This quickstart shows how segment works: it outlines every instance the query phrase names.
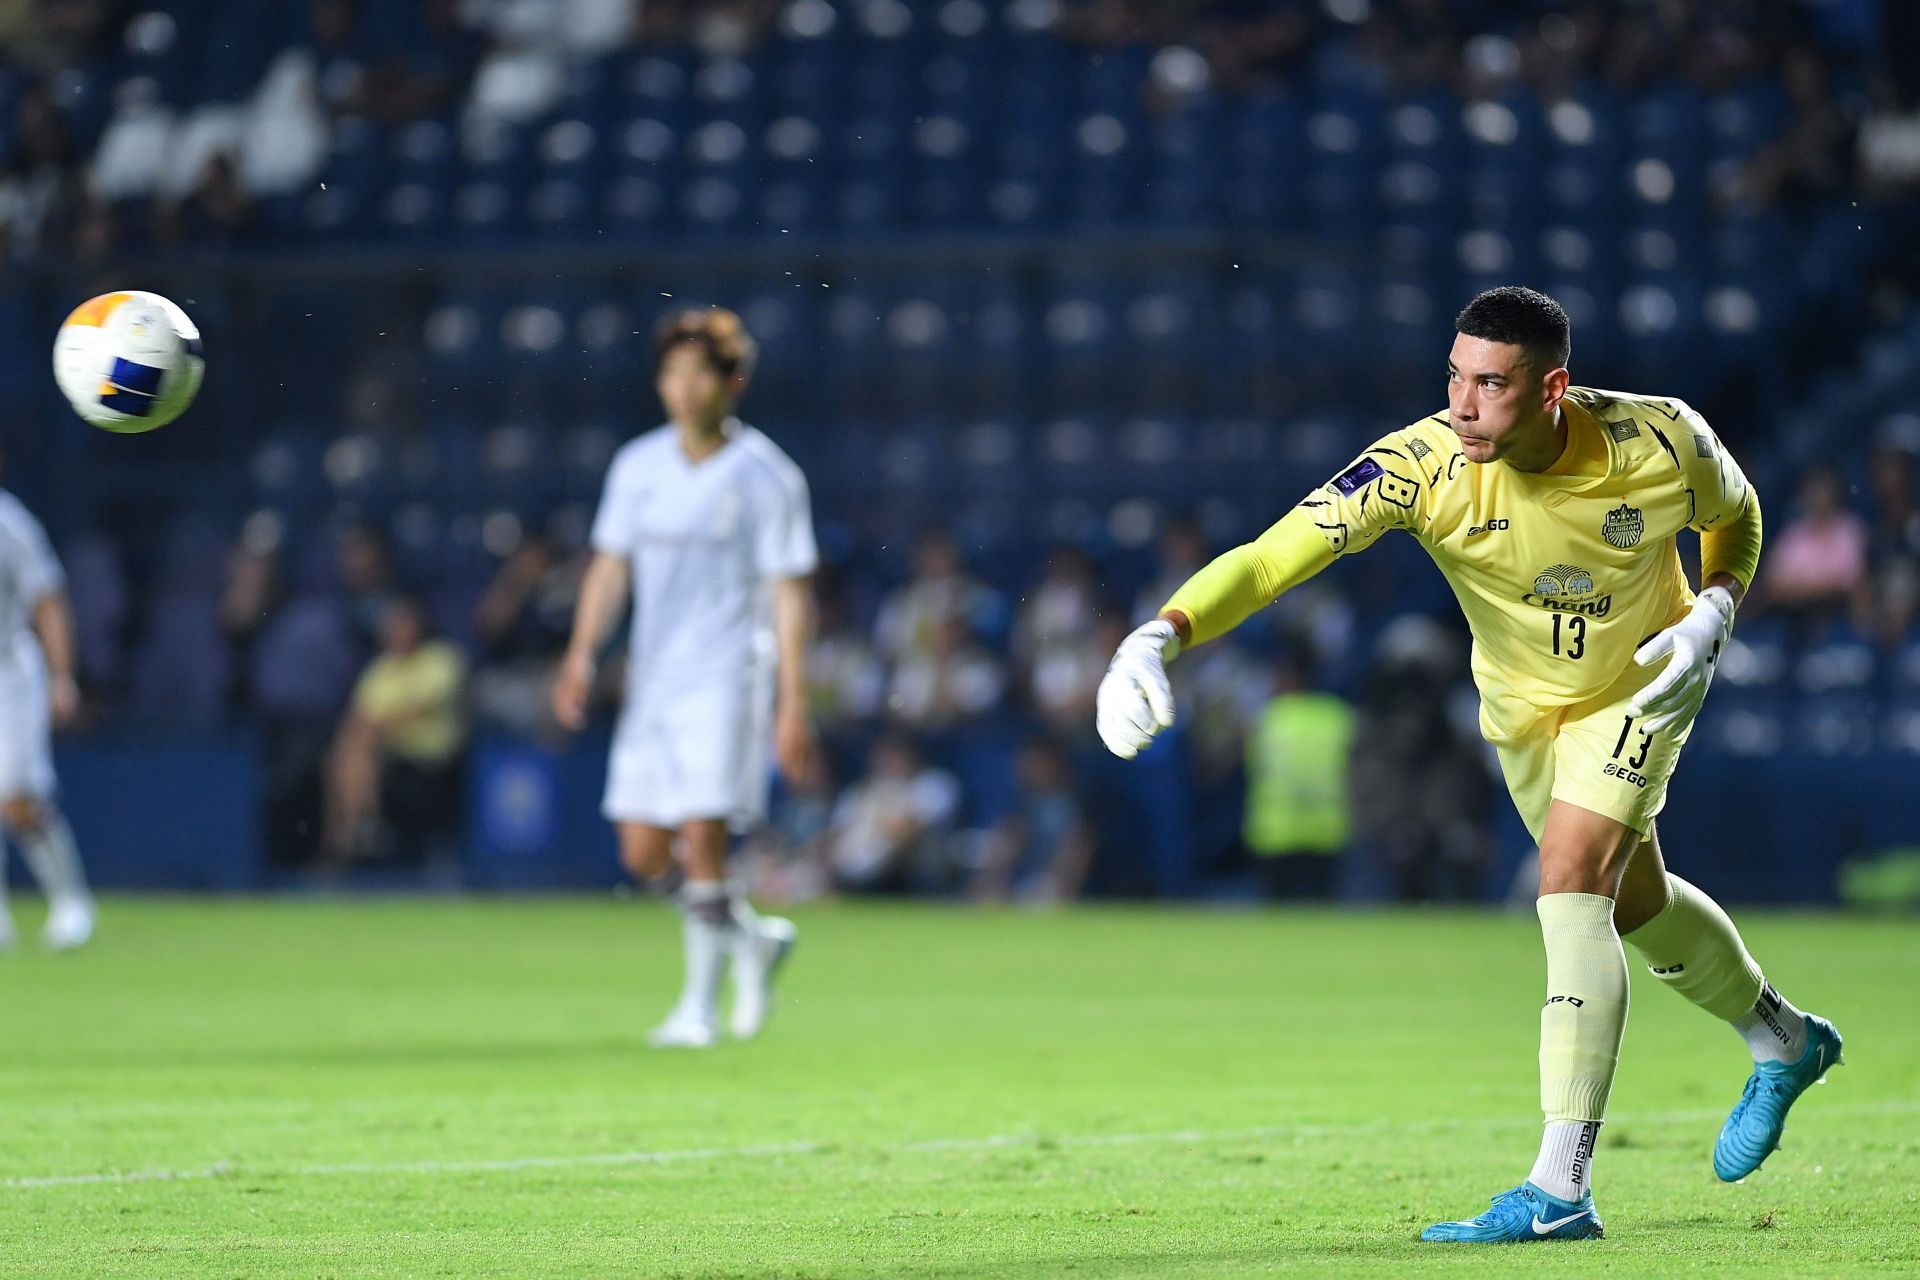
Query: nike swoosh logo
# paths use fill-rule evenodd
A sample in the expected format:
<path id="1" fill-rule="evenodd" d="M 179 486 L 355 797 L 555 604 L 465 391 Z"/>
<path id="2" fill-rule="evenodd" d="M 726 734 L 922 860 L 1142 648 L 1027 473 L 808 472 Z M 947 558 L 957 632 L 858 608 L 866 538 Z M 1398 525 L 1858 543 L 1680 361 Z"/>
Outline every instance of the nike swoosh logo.
<path id="1" fill-rule="evenodd" d="M 1575 1221 L 1584 1216 L 1584 1211 L 1548 1222 L 1536 1219 L 1531 1222 L 1533 1232 L 1537 1235 L 1543 1236 L 1562 1226 Z"/>

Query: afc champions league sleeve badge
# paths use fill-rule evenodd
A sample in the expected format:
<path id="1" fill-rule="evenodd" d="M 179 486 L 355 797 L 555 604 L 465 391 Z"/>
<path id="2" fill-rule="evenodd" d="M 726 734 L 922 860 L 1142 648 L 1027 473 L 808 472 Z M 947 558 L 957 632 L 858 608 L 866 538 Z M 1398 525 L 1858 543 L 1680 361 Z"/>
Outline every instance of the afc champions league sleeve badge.
<path id="1" fill-rule="evenodd" d="M 1645 527 L 1644 515 L 1641 510 L 1623 503 L 1607 513 L 1603 521 L 1602 534 L 1605 540 L 1614 547 L 1624 549 L 1636 546 L 1642 539 Z"/>

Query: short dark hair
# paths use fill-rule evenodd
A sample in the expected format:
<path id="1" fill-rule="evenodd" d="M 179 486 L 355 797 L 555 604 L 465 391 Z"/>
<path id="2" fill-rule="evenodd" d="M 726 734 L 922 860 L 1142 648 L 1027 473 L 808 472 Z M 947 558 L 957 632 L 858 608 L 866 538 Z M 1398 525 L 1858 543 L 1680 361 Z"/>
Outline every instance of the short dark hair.
<path id="1" fill-rule="evenodd" d="M 739 316 L 732 311 L 717 307 L 678 309 L 665 316 L 655 330 L 653 344 L 654 367 L 657 372 L 672 349 L 684 345 L 699 346 L 712 367 L 725 378 L 750 376 L 757 352 L 757 346 L 747 332 Z"/>
<path id="2" fill-rule="evenodd" d="M 1525 349 L 1528 362 L 1544 371 L 1565 367 L 1570 357 L 1570 320 L 1561 305 L 1548 295 L 1527 287 L 1507 285 L 1484 291 L 1471 300 L 1455 319 L 1455 327 L 1459 333 L 1497 343 L 1519 345 Z"/>

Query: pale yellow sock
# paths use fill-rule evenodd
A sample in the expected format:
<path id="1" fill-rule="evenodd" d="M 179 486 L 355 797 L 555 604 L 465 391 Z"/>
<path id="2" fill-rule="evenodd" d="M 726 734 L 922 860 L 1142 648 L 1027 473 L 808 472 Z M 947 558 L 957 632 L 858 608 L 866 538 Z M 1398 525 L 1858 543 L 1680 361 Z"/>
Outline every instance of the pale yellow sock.
<path id="1" fill-rule="evenodd" d="M 1731 1021 L 1750 1011 L 1761 993 L 1762 971 L 1746 949 L 1731 919 L 1710 897 L 1685 880 L 1668 873 L 1669 903 L 1657 916 L 1624 936 L 1646 960 L 1655 977 L 1696 1005 L 1720 1019 Z"/>
<path id="2" fill-rule="evenodd" d="M 1561 893 L 1539 897 L 1537 904 L 1547 959 L 1548 992 L 1541 1016 L 1540 1076 L 1542 1108 L 1547 1121 L 1603 1121 L 1628 1011 L 1628 974 L 1625 956 L 1613 923 L 1613 900 L 1600 894 Z"/>
<path id="3" fill-rule="evenodd" d="M 1705 1011 L 1732 1024 L 1757 1060 L 1793 1061 L 1805 1051 L 1806 1025 L 1803 1013 L 1766 985 L 1760 965 L 1748 952 L 1734 923 L 1710 896 L 1679 877 L 1668 874 L 1669 903 L 1657 916 L 1625 936 L 1646 960 L 1654 977 Z"/>

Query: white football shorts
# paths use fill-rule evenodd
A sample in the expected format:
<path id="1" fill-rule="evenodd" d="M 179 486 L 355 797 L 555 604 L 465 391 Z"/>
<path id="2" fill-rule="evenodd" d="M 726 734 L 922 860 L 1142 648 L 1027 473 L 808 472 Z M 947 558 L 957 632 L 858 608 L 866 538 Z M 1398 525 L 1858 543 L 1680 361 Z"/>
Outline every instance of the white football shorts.
<path id="1" fill-rule="evenodd" d="M 44 670 L 36 663 L 31 665 L 0 661 L 0 800 L 28 797 L 44 800 L 52 796 L 56 783 L 52 756 L 48 691 Z"/>
<path id="2" fill-rule="evenodd" d="M 657 672 L 630 690 L 613 739 L 602 813 L 610 820 L 673 829 L 693 820 L 724 819 L 735 833 L 749 831 L 765 817 L 768 794 L 773 701 L 771 672 L 679 681 Z"/>

